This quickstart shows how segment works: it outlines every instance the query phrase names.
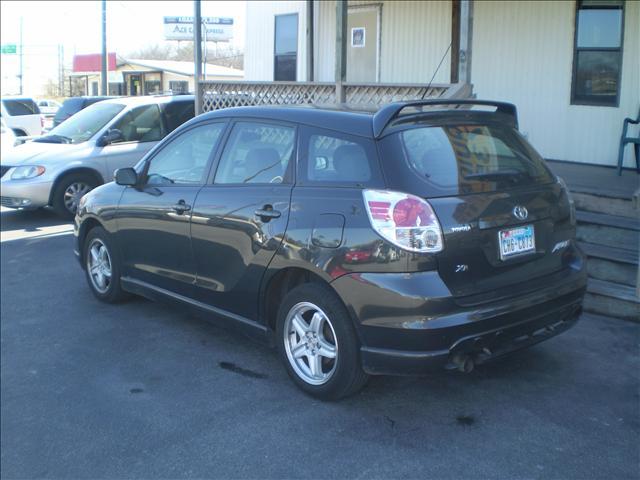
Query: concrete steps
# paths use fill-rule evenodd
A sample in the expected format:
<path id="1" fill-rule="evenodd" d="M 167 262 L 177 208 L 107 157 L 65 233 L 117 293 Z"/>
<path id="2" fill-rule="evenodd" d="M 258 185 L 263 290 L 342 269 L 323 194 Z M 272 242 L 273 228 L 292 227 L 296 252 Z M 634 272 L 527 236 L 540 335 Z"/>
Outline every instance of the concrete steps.
<path id="1" fill-rule="evenodd" d="M 640 296 L 638 290 L 638 273 L 640 242 L 640 212 L 633 203 L 632 198 L 581 189 L 572 193 L 576 205 L 577 237 L 580 246 L 587 256 L 589 278 L 584 307 L 589 312 L 640 322 Z"/>
<path id="2" fill-rule="evenodd" d="M 588 283 L 584 306 L 585 311 L 601 314 L 606 314 L 610 316 L 638 322 L 640 321 L 640 301 L 636 292 L 636 288 L 616 283 L 590 278 Z"/>

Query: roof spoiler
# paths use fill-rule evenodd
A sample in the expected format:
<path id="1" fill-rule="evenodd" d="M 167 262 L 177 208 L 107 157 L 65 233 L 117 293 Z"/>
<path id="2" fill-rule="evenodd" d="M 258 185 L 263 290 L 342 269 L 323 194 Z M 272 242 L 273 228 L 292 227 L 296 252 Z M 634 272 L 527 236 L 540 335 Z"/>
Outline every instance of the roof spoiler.
<path id="1" fill-rule="evenodd" d="M 393 120 L 397 118 L 402 110 L 409 107 L 433 106 L 444 105 L 477 105 L 492 106 L 496 107 L 495 113 L 503 114 L 512 118 L 513 125 L 517 130 L 518 126 L 517 109 L 513 103 L 467 99 L 428 99 L 426 100 L 414 100 L 402 102 L 391 103 L 378 110 L 373 117 L 373 132 L 375 138 L 379 138 L 385 129 Z"/>

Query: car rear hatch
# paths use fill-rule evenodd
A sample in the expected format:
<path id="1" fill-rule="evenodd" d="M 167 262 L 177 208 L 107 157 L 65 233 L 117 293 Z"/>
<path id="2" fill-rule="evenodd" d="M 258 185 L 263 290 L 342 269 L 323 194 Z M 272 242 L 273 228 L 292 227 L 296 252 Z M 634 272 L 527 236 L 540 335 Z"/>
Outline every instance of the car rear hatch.
<path id="1" fill-rule="evenodd" d="M 416 123 L 382 141 L 382 153 L 386 160 L 394 150 L 395 158 L 385 169 L 391 188 L 426 198 L 432 206 L 441 225 L 444 239 L 444 250 L 435 254 L 440 276 L 460 303 L 472 305 L 520 294 L 542 287 L 548 275 L 562 270 L 566 262 L 562 254 L 566 244 L 560 243 L 574 236 L 568 197 L 562 187 L 527 141 L 510 125 L 485 120 L 473 121 L 467 118 L 463 124 L 454 121 L 441 125 Z M 420 269 L 420 254 L 413 254 L 409 262 L 410 269 Z"/>

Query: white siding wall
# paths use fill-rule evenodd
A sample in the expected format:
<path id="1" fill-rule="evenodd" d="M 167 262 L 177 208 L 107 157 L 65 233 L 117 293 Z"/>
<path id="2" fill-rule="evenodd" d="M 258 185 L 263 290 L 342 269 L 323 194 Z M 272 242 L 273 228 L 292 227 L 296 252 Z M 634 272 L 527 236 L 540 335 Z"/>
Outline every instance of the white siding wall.
<path id="1" fill-rule="evenodd" d="M 381 29 L 380 81 L 390 83 L 429 83 L 451 40 L 451 1 L 386 1 L 378 2 L 365 0 L 363 1 L 349 1 L 349 5 L 381 5 Z M 314 46 L 316 62 L 315 68 L 317 81 L 333 81 L 335 77 L 335 18 L 336 8 L 335 1 L 315 1 L 316 31 Z M 447 54 L 435 78 L 433 83 L 450 83 L 450 54 Z"/>
<path id="2" fill-rule="evenodd" d="M 640 104 L 640 1 L 626 0 L 620 107 L 579 106 L 570 104 L 575 14 L 575 1 L 569 0 L 551 2 L 519 1 L 508 2 L 483 0 L 474 2 L 472 81 L 477 98 L 513 101 L 519 108 L 521 129 L 546 158 L 610 165 L 616 164 L 618 143 L 624 118 L 637 115 Z M 382 4 L 380 82 L 428 83 L 451 40 L 451 4 L 450 0 L 417 2 L 364 0 L 348 2 L 352 4 Z M 260 2 L 248 2 L 245 71 L 247 80 L 273 80 L 274 14 L 297 13 L 299 17 L 298 80 L 306 80 L 306 6 L 304 1 Z M 315 0 L 315 81 L 333 81 L 335 68 L 335 0 Z M 450 75 L 450 54 L 447 54 L 434 83 L 448 83 Z M 632 150 L 629 146 L 625 156 L 625 166 L 634 166 Z"/>
<path id="3" fill-rule="evenodd" d="M 272 81 L 274 73 L 274 43 L 275 15 L 298 13 L 298 42 L 297 75 L 298 82 L 306 80 L 306 1 L 247 1 L 245 52 L 244 62 L 245 80 L 254 81 Z"/>
<path id="4" fill-rule="evenodd" d="M 472 80 L 478 98 L 505 100 L 516 104 L 519 111 L 521 131 L 526 133 L 534 146 L 547 158 L 611 165 L 616 165 L 619 140 L 624 117 L 636 117 L 640 103 L 640 1 L 626 1 L 620 108 L 570 105 L 575 18 L 575 3 L 571 1 L 546 2 L 528 1 L 510 2 L 476 1 L 474 5 Z M 632 148 L 628 146 L 625 161 L 626 166 L 633 166 Z"/>

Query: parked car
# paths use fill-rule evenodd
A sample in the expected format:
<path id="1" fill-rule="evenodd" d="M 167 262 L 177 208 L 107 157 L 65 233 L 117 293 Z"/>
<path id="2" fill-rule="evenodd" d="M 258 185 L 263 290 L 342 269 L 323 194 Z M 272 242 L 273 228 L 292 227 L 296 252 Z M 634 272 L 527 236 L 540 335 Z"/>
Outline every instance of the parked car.
<path id="1" fill-rule="evenodd" d="M 7 126 L 12 129 L 15 135 L 19 137 L 40 135 L 44 127 L 44 119 L 36 103 L 31 98 L 13 97 L 4 97 L 0 100 L 1 114 Z"/>
<path id="2" fill-rule="evenodd" d="M 0 149 L 2 156 L 10 150 L 14 148 L 16 141 L 15 135 L 11 129 L 7 127 L 5 122 L 3 118 L 0 118 Z"/>
<path id="3" fill-rule="evenodd" d="M 174 97 L 137 97 L 106 100 L 86 108 L 43 136 L 17 147 L 1 159 L 0 183 L 1 203 L 4 207 L 19 208 L 37 208 L 50 205 L 61 216 L 72 219 L 81 196 L 101 184 L 112 180 L 114 169 L 134 165 L 161 139 L 180 125 L 194 116 L 194 96 L 178 96 Z"/>
<path id="4" fill-rule="evenodd" d="M 575 214 L 568 191 L 517 129 L 516 107 L 506 103 L 446 100 L 446 104 L 477 105 L 496 110 L 442 109 L 442 101 L 419 101 L 387 105 L 375 114 L 301 107 L 250 107 L 220 110 L 201 115 L 176 130 L 133 167 L 117 170 L 115 183 L 103 185 L 82 198 L 75 222 L 76 250 L 92 293 L 103 302 L 117 302 L 129 293 L 177 301 L 276 344 L 289 375 L 301 389 L 319 398 L 339 398 L 361 389 L 370 374 L 420 374 L 443 367 L 469 371 L 474 365 L 551 337 L 571 327 L 579 317 L 586 283 L 585 259 L 575 242 Z"/>
<path id="5" fill-rule="evenodd" d="M 61 106 L 59 102 L 53 100 L 47 99 L 39 99 L 37 103 L 41 113 L 44 115 L 55 115 Z"/>
<path id="6" fill-rule="evenodd" d="M 53 119 L 53 126 L 54 128 L 64 121 L 85 108 L 98 102 L 109 99 L 115 98 L 116 97 L 102 96 L 85 96 L 83 97 L 72 97 L 65 100 L 60 108 L 57 110 Z"/>

